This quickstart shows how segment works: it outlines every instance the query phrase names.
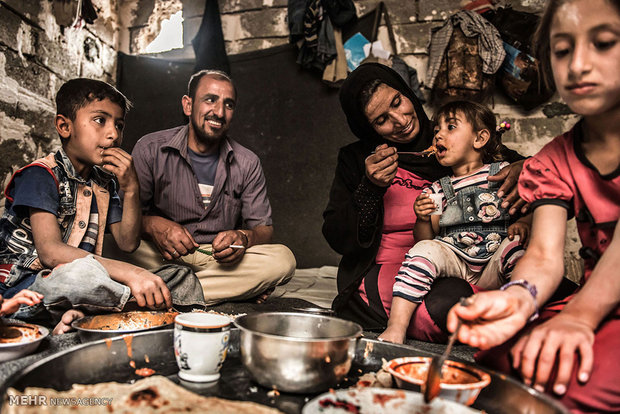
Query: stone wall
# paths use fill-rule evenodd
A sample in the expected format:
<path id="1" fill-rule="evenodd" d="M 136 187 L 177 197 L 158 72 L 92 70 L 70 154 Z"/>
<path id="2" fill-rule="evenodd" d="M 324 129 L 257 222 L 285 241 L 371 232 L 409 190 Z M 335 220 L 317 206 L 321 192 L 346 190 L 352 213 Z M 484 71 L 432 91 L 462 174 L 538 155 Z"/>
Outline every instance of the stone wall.
<path id="1" fill-rule="evenodd" d="M 115 0 L 95 0 L 94 4 L 98 11 L 98 17 L 94 24 L 78 29 L 69 28 L 75 16 L 77 1 L 66 2 L 58 0 L 2 0 L 0 5 L 0 181 L 3 189 L 15 169 L 57 148 L 60 143 L 53 125 L 55 110 L 54 97 L 57 90 L 64 81 L 76 77 L 88 77 L 114 82 L 116 67 L 116 53 L 119 33 Z"/>

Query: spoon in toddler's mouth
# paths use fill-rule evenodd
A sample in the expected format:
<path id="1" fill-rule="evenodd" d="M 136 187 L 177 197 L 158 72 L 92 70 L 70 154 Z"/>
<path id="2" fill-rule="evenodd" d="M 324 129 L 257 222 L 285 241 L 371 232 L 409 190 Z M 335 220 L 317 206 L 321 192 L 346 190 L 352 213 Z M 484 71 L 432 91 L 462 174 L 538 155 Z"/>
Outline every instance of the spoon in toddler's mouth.
<path id="1" fill-rule="evenodd" d="M 435 154 L 437 151 L 436 147 L 432 145 L 428 148 L 422 151 L 398 151 L 397 154 L 402 155 L 408 155 L 425 157 L 429 157 Z M 372 154 L 377 153 L 373 149 Z"/>
<path id="2" fill-rule="evenodd" d="M 462 324 L 462 320 L 459 317 L 455 331 L 451 334 L 447 346 L 442 355 L 433 357 L 429 366 L 427 377 L 424 388 L 424 399 L 425 403 L 430 403 L 440 392 L 441 388 L 440 388 L 442 373 L 442 366 L 450 353 Z M 470 304 L 469 298 L 461 298 L 459 304 L 466 307 Z"/>

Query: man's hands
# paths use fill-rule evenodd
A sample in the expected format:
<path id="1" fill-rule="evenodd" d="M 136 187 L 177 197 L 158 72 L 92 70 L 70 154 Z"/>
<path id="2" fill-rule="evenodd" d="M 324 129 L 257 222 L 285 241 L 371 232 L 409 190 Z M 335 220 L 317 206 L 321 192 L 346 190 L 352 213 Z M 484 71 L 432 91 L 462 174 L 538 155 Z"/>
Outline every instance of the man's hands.
<path id="1" fill-rule="evenodd" d="M 243 232 L 239 230 L 229 230 L 218 233 L 212 243 L 214 253 L 213 256 L 221 265 L 234 265 L 242 259 L 249 244 L 248 236 Z M 245 246 L 243 249 L 239 249 L 228 247 L 231 245 Z"/>
<path id="2" fill-rule="evenodd" d="M 365 161 L 365 172 L 368 179 L 374 184 L 380 187 L 388 187 L 391 183 L 396 174 L 398 166 L 397 160 L 398 158 L 396 148 L 390 147 L 386 144 L 382 144 L 377 147 L 376 148 L 374 153 L 367 157 Z"/>
<path id="3" fill-rule="evenodd" d="M 503 201 L 501 205 L 504 209 L 510 205 L 509 214 L 513 215 L 519 210 L 523 213 L 527 212 L 529 205 L 519 197 L 517 182 L 525 160 L 521 160 L 513 163 L 505 167 L 495 175 L 487 177 L 489 181 L 503 181 L 503 182 L 498 191 L 498 196 L 503 197 Z"/>
<path id="4" fill-rule="evenodd" d="M 144 230 L 150 237 L 166 260 L 174 260 L 193 252 L 200 246 L 186 228 L 174 222 L 159 216 L 143 216 Z M 213 256 L 217 262 L 223 265 L 234 265 L 242 259 L 247 248 L 255 244 L 269 243 L 273 231 L 271 226 L 260 225 L 252 230 L 230 230 L 219 232 L 212 242 Z M 230 245 L 242 246 L 245 248 L 231 248 Z"/>
<path id="5" fill-rule="evenodd" d="M 119 182 L 120 188 L 124 193 L 128 193 L 139 194 L 139 184 L 136 171 L 133 162 L 133 157 L 119 147 L 112 147 L 104 150 L 103 155 L 103 163 L 102 168 L 106 171 L 114 174 L 117 178 Z"/>
<path id="6" fill-rule="evenodd" d="M 144 230 L 150 237 L 166 260 L 174 260 L 189 253 L 194 251 L 199 246 L 186 228 L 172 221 L 159 216 L 143 216 Z"/>

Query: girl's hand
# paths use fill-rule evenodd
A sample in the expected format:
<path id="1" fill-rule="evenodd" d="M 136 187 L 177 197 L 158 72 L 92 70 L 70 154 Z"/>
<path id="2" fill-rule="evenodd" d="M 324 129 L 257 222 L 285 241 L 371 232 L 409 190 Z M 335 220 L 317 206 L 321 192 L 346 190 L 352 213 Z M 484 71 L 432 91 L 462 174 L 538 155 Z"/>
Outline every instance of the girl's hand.
<path id="1" fill-rule="evenodd" d="M 522 213 L 526 213 L 529 207 L 524 200 L 519 197 L 517 184 L 519 176 L 523 167 L 524 159 L 513 163 L 503 168 L 495 175 L 488 177 L 489 181 L 503 181 L 503 182 L 498 191 L 498 196 L 503 198 L 502 207 L 506 208 L 510 205 L 509 214 L 514 215 L 519 209 Z"/>
<path id="2" fill-rule="evenodd" d="M 42 294 L 27 289 L 23 289 L 11 298 L 3 301 L 0 295 L 0 316 L 11 314 L 16 312 L 19 308 L 21 304 L 24 304 L 30 306 L 40 303 L 43 298 Z"/>
<path id="3" fill-rule="evenodd" d="M 388 187 L 391 183 L 396 174 L 398 166 L 397 160 L 398 158 L 396 148 L 390 147 L 386 144 L 383 144 L 376 147 L 375 152 L 366 158 L 365 163 L 365 172 L 368 179 L 374 184 L 380 187 Z"/>
<path id="4" fill-rule="evenodd" d="M 513 287 L 503 291 L 497 290 L 478 293 L 470 297 L 467 306 L 454 305 L 448 313 L 447 324 L 448 331 L 452 332 L 456 329 L 458 318 L 461 318 L 463 322 L 457 339 L 461 342 L 482 349 L 487 349 L 501 344 L 517 333 L 526 323 L 531 313 L 526 313 L 534 307 L 531 296 L 527 290 L 519 287 Z"/>
<path id="5" fill-rule="evenodd" d="M 508 227 L 508 239 L 513 240 L 515 236 L 519 236 L 519 244 L 526 248 L 527 248 L 529 242 L 530 226 L 525 223 L 517 221 Z"/>
<path id="6" fill-rule="evenodd" d="M 576 355 L 579 355 L 579 365 L 578 378 L 581 383 L 588 381 L 592 369 L 594 333 L 593 328 L 574 316 L 561 313 L 535 328 L 529 333 L 521 337 L 511 350 L 513 361 L 513 367 L 521 372 L 524 382 L 542 392 L 548 384 L 552 370 L 557 359 L 558 369 L 553 389 L 556 394 L 563 395 L 571 378 Z"/>
<path id="7" fill-rule="evenodd" d="M 436 207 L 435 203 L 426 193 L 422 192 L 416 199 L 414 203 L 414 211 L 417 217 L 417 221 L 423 221 L 428 222 L 430 219 L 430 214 L 435 211 Z"/>

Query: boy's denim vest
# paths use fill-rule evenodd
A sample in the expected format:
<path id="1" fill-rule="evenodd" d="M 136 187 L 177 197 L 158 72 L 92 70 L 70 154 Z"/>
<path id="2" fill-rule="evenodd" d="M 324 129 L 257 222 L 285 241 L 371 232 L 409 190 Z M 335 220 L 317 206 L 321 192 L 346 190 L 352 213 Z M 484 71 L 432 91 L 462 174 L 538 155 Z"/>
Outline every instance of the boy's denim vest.
<path id="1" fill-rule="evenodd" d="M 11 178 L 5 192 L 7 203 L 14 201 L 8 195 L 15 176 L 25 169 L 34 166 L 40 166 L 46 168 L 54 178 L 59 192 L 59 204 L 57 212 L 57 218 L 63 242 L 73 247 L 78 247 L 87 231 L 89 222 L 93 192 L 95 193 L 98 210 L 98 234 L 95 246 L 95 254 L 101 255 L 110 197 L 110 190 L 115 192 L 115 184 L 113 176 L 98 167 L 94 167 L 91 177 L 92 187 L 87 184 L 82 178 L 78 177 L 72 164 L 62 149 L 55 153 L 39 159 L 16 171 Z M 11 213 L 8 204 L 0 223 L 0 282 L 9 287 L 17 283 L 24 274 L 31 274 L 44 268 L 39 259 L 34 245 L 29 216 L 21 217 Z"/>
<path id="2" fill-rule="evenodd" d="M 482 259 L 489 258 L 506 236 L 510 217 L 506 209 L 501 207 L 502 200 L 497 196 L 497 191 L 501 183 L 488 181 L 488 188 L 470 187 L 460 190 L 455 194 L 450 177 L 442 177 L 440 182 L 447 204 L 440 218 L 439 224 L 440 230 L 439 238 L 465 252 L 468 256 Z M 490 167 L 489 175 L 496 175 L 499 171 L 500 163 L 492 163 Z"/>

